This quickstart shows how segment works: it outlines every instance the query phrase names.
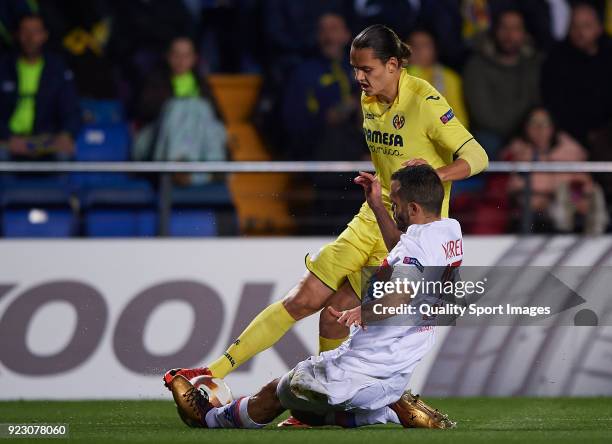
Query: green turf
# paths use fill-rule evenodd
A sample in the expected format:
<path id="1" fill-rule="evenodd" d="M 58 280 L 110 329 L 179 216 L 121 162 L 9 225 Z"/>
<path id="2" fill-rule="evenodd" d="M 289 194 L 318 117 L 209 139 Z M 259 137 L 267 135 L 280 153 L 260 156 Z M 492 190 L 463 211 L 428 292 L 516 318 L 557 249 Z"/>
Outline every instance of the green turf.
<path id="1" fill-rule="evenodd" d="M 515 442 L 525 444 L 543 442 L 566 443 L 612 443 L 612 398 L 547 399 L 507 398 L 430 399 L 432 404 L 446 412 L 459 423 L 456 430 L 429 430 L 403 429 L 397 426 L 381 425 L 358 429 L 329 428 L 312 430 L 279 430 L 272 426 L 263 430 L 195 430 L 186 428 L 178 419 L 172 402 L 158 401 L 45 402 L 37 401 L 0 402 L 0 423 L 17 423 L 53 422 L 70 424 L 70 441 L 87 443 L 106 442 L 119 442 L 224 443 L 266 444 L 273 443 L 286 444 L 299 443 L 334 444 L 364 442 L 369 444 L 418 443 L 485 443 Z M 40 443 L 40 439 L 30 441 Z"/>

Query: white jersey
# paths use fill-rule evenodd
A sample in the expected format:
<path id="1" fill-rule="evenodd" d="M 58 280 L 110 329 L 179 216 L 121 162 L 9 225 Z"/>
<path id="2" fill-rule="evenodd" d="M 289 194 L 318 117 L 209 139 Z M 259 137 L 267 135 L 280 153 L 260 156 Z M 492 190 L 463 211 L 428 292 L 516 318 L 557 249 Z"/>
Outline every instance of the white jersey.
<path id="1" fill-rule="evenodd" d="M 463 255 L 461 225 L 454 219 L 447 218 L 439 221 L 420 225 L 411 225 L 401 237 L 399 242 L 391 251 L 386 259 L 386 264 L 393 268 L 392 281 L 398 278 L 405 278 L 416 281 L 421 279 L 426 271 L 424 267 L 442 267 L 459 263 Z M 412 321 L 402 326 L 371 326 L 367 330 L 357 329 L 352 334 L 342 360 L 342 365 L 378 377 L 388 377 L 396 373 L 411 373 L 404 351 L 408 351 L 403 344 L 410 343 L 410 349 L 414 348 L 415 334 L 423 345 L 433 341 L 433 328 L 424 328 L 422 323 Z M 423 315 L 417 314 L 417 318 L 421 319 Z"/>
<path id="2" fill-rule="evenodd" d="M 411 374 L 418 363 L 434 344 L 434 326 L 413 324 L 369 326 L 366 330 L 354 328 L 349 338 L 338 348 L 309 359 L 296 367 L 300 377 L 312 381 L 301 385 L 313 391 L 326 394 L 331 404 L 350 404 L 360 390 L 370 387 L 378 396 L 373 395 L 366 405 L 360 402 L 358 408 L 377 408 L 399 399 L 409 380 Z M 429 224 L 411 225 L 387 257 L 383 266 L 387 265 L 393 268 L 391 280 L 406 277 L 411 280 L 420 280 L 425 267 L 459 266 L 463 256 L 463 245 L 460 224 L 454 219 L 446 218 Z M 381 390 L 374 389 L 381 383 Z M 308 376 L 311 372 L 316 381 Z"/>
<path id="3" fill-rule="evenodd" d="M 410 263 L 409 258 L 416 258 L 422 266 L 439 266 L 454 265 L 461 262 L 463 255 L 463 245 L 461 227 L 457 220 L 448 217 L 444 219 L 426 224 L 412 225 L 408 228 L 406 233 L 401 236 L 400 241 L 389 253 L 386 260 L 389 266 L 396 267 L 416 265 Z"/>

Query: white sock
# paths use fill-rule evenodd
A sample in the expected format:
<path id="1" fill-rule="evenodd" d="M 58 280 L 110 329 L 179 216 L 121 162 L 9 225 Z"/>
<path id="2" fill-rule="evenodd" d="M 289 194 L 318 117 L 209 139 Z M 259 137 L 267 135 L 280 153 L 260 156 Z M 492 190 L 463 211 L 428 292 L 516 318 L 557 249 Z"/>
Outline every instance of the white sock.
<path id="1" fill-rule="evenodd" d="M 247 406 L 248 406 L 249 397 L 242 397 L 223 407 L 211 409 L 206 415 L 205 420 L 209 428 L 261 428 L 265 426 L 265 424 L 259 424 L 253 421 L 248 414 Z"/>
<path id="2" fill-rule="evenodd" d="M 356 426 L 370 425 L 375 424 L 395 423 L 399 424 L 400 422 L 398 417 L 396 413 L 392 409 L 386 406 L 379 409 L 367 411 L 359 411 L 355 413 L 355 422 Z"/>

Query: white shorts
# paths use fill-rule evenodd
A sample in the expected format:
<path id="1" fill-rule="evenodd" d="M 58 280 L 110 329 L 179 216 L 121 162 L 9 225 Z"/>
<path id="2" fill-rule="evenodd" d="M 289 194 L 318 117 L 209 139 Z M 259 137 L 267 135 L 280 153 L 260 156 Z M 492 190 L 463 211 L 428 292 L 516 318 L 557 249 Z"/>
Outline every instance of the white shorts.
<path id="1" fill-rule="evenodd" d="M 343 411 L 374 410 L 388 405 L 398 400 L 404 392 L 409 381 L 410 375 L 401 375 L 383 380 L 356 373 L 347 376 L 341 380 L 331 380 L 326 377 L 322 363 L 324 356 L 314 356 L 297 364 L 295 368 L 282 377 L 277 388 L 277 395 L 282 405 L 289 410 L 298 410 L 323 415 L 330 411 Z"/>
<path id="2" fill-rule="evenodd" d="M 297 364 L 295 368 L 282 377 L 277 388 L 277 394 L 283 407 L 292 410 L 299 410 L 322 414 L 334 410 L 350 411 L 359 410 L 375 410 L 386 406 L 398 400 L 406 389 L 413 371 L 418 363 L 431 348 L 434 342 L 433 332 L 408 334 L 402 340 L 402 347 L 392 354 L 390 349 L 375 356 L 375 351 L 358 351 L 350 347 L 350 338 L 338 348 L 310 358 Z M 374 358 L 378 358 L 380 362 L 376 365 Z"/>

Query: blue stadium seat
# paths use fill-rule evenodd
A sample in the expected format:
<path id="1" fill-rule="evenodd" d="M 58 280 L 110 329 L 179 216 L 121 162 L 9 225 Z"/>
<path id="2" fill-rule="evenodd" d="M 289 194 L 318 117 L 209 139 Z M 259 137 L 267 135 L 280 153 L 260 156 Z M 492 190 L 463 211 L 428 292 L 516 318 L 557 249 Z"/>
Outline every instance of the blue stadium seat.
<path id="1" fill-rule="evenodd" d="M 71 183 L 80 200 L 83 217 L 82 224 L 84 235 L 92 237 L 131 237 L 154 236 L 157 232 L 157 203 L 155 194 L 151 186 L 146 180 L 133 178 L 126 173 L 72 173 Z M 130 136 L 128 127 L 122 123 L 106 125 L 90 125 L 83 130 L 77 140 L 76 160 L 85 162 L 94 161 L 128 161 L 130 157 Z"/>
<path id="2" fill-rule="evenodd" d="M 77 138 L 75 160 L 85 162 L 129 161 L 130 155 L 130 136 L 128 127 L 124 124 L 115 124 L 113 125 L 90 125 L 83 128 Z M 74 189 L 77 190 L 88 187 L 105 186 L 112 186 L 130 181 L 129 175 L 122 173 L 70 173 L 70 181 Z"/>
<path id="3" fill-rule="evenodd" d="M 4 185 L 0 191 L 0 207 L 51 206 L 68 206 L 70 202 L 70 195 L 69 188 L 64 180 L 53 178 L 47 179 L 26 179 L 22 180 L 16 179 L 6 183 Z"/>
<path id="4" fill-rule="evenodd" d="M 230 192 L 224 182 L 212 182 L 204 185 L 185 187 L 174 187 L 172 193 L 172 200 L 173 208 L 171 212 L 169 224 L 169 235 L 179 237 L 201 237 L 236 234 L 238 225 Z"/>
<path id="5" fill-rule="evenodd" d="M 81 98 L 80 104 L 82 115 L 82 119 L 86 124 L 103 125 L 110 125 L 120 123 L 125 120 L 125 114 L 123 104 L 117 100 L 82 99 Z"/>
<path id="6" fill-rule="evenodd" d="M 155 193 L 149 183 L 143 180 L 135 180 L 111 187 L 99 188 L 90 188 L 83 190 L 79 193 L 82 210 L 84 215 L 83 220 L 84 233 L 88 236 L 95 237 L 130 237 L 153 236 L 157 233 L 157 202 Z"/>
<path id="7" fill-rule="evenodd" d="M 151 209 L 134 210 L 122 209 L 107 209 L 101 208 L 87 211 L 84 216 L 85 234 L 90 237 L 138 237 L 155 236 L 157 232 L 157 215 L 155 211 Z"/>
<path id="8" fill-rule="evenodd" d="M 212 211 L 204 209 L 176 209 L 171 211 L 169 227 L 169 235 L 175 237 L 205 237 L 216 236 L 218 233 L 216 219 L 215 215 Z"/>
<path id="9" fill-rule="evenodd" d="M 127 161 L 130 157 L 130 135 L 128 126 L 123 123 L 109 125 L 90 125 L 83 128 L 77 138 L 75 160 L 80 161 Z"/>
<path id="10" fill-rule="evenodd" d="M 145 180 L 139 180 L 136 179 L 104 187 L 90 187 L 82 189 L 78 194 L 82 208 L 103 207 L 157 207 L 156 195 L 150 184 Z"/>
<path id="11" fill-rule="evenodd" d="M 21 238 L 25 237 L 29 238 L 52 237 L 69 237 L 75 234 L 76 219 L 69 208 L 56 209 L 40 208 L 31 208 L 27 209 L 4 209 L 2 216 L 2 228 L 3 236 L 9 238 Z"/>
<path id="12" fill-rule="evenodd" d="M 6 237 L 67 237 L 76 234 L 76 218 L 71 208 L 70 201 L 71 197 L 65 177 L 47 177 L 22 179 L 18 177 L 14 177 L 4 183 L 0 193 L 0 207 L 2 211 L 2 234 Z"/>
<path id="13" fill-rule="evenodd" d="M 228 207 L 233 207 L 231 195 L 227 186 L 224 182 L 211 182 L 207 184 L 185 187 L 173 187 L 172 198 L 174 205 L 185 206 Z"/>

